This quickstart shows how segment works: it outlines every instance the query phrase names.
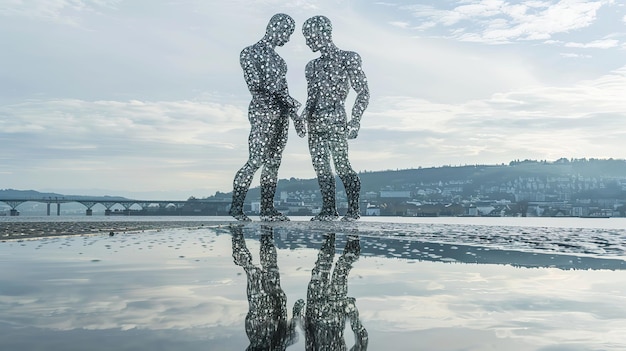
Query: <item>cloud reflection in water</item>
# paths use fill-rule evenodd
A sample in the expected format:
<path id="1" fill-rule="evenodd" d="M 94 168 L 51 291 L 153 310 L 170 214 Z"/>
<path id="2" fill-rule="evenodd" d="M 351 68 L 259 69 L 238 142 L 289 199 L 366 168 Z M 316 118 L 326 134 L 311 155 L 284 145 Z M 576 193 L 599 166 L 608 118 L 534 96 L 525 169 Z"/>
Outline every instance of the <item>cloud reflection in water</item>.
<path id="1" fill-rule="evenodd" d="M 623 350 L 626 346 L 626 337 L 621 331 L 626 330 L 626 274 L 623 257 L 615 256 L 608 258 L 564 252 L 489 247 L 478 242 L 446 243 L 382 234 L 374 224 L 367 224 L 372 230 L 305 230 L 297 224 L 273 225 L 273 243 L 280 266 L 280 286 L 289 305 L 306 295 L 316 261 L 331 232 L 335 232 L 335 254 L 342 255 L 351 236 L 359 234 L 360 257 L 346 276 L 346 285 L 358 303 L 359 319 L 367 329 L 369 349 L 393 349 L 482 350 L 495 349 L 526 350 Z M 26 350 L 46 346 L 45 340 L 55 341 L 49 350 L 69 350 L 88 343 L 102 349 L 132 349 L 131 345 L 176 345 L 179 350 L 243 350 L 249 343 L 244 330 L 248 310 L 247 279 L 241 268 L 232 263 L 232 235 L 229 229 L 209 229 L 197 230 L 170 230 L 152 233 L 46 239 L 32 241 L 0 243 L 0 346 Z M 260 252 L 262 243 L 260 225 L 253 223 L 241 229 L 250 252 Z M 287 349 L 305 349 L 306 333 L 301 333 L 299 341 Z"/>

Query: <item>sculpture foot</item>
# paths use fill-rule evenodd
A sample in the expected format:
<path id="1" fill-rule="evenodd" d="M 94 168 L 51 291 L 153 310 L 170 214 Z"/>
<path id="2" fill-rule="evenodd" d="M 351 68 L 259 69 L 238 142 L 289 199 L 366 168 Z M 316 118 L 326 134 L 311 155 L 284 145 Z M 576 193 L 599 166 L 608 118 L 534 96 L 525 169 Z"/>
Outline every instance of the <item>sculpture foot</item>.
<path id="1" fill-rule="evenodd" d="M 247 252 L 243 252 L 239 251 L 241 252 L 234 252 L 232 256 L 233 256 L 233 260 L 236 265 L 246 268 L 251 266 L 252 264 L 252 259 L 251 255 Z"/>
<path id="2" fill-rule="evenodd" d="M 358 236 L 348 235 L 347 242 L 343 252 L 343 256 L 347 263 L 351 264 L 358 260 L 360 255 L 360 242 Z"/>
<path id="3" fill-rule="evenodd" d="M 295 303 L 293 307 L 293 317 L 295 318 L 300 317 L 304 317 L 304 311 L 305 303 L 303 299 L 298 299 Z"/>
<path id="4" fill-rule="evenodd" d="M 311 218 L 311 221 L 328 222 L 333 221 L 339 218 L 339 215 L 335 213 L 336 214 L 323 213 L 321 213 Z"/>
<path id="5" fill-rule="evenodd" d="M 232 211 L 232 210 L 228 213 L 238 221 L 247 222 L 251 222 L 251 219 L 241 211 Z"/>
<path id="6" fill-rule="evenodd" d="M 267 211 L 262 212 L 260 216 L 261 221 L 270 222 L 278 222 L 291 221 L 288 217 L 274 209 L 273 210 Z"/>
<path id="7" fill-rule="evenodd" d="M 341 221 L 346 222 L 353 222 L 358 220 L 359 218 L 360 220 L 360 215 L 357 213 L 347 213 L 341 220 Z"/>

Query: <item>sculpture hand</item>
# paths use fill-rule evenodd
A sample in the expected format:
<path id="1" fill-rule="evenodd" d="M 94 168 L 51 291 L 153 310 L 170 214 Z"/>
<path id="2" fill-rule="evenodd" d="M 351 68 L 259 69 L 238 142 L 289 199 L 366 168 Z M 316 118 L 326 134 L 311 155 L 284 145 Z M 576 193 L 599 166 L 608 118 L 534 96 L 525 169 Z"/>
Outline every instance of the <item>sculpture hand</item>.
<path id="1" fill-rule="evenodd" d="M 357 138 L 360 127 L 360 122 L 354 119 L 353 119 L 348 122 L 348 136 L 347 134 L 348 139 L 353 139 Z"/>
<path id="2" fill-rule="evenodd" d="M 296 130 L 298 136 L 302 138 L 306 136 L 306 125 L 303 119 L 297 119 L 295 120 L 294 121 L 294 126 Z"/>

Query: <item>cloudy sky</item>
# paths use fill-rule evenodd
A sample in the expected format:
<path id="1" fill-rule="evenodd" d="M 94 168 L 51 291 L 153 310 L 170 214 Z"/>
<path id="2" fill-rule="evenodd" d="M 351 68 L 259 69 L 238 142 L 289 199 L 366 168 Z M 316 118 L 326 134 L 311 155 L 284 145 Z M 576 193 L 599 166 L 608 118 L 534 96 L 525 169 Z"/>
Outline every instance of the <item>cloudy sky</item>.
<path id="1" fill-rule="evenodd" d="M 250 99 L 238 61 L 240 50 L 262 38 L 268 19 L 277 11 L 291 14 L 298 26 L 290 42 L 278 50 L 289 66 L 288 80 L 293 97 L 305 101 L 304 65 L 316 56 L 306 47 L 300 24 L 310 16 L 324 14 L 333 21 L 335 43 L 341 48 L 360 52 L 371 90 L 371 103 L 363 118 L 360 136 L 350 144 L 351 160 L 356 170 L 378 170 L 449 165 L 509 163 L 513 159 L 604 158 L 626 158 L 626 5 L 621 1 L 531 0 L 527 1 L 311 0 L 152 1 L 144 0 L 0 0 L 0 187 L 92 195 L 110 194 L 149 199 L 200 197 L 231 190 L 232 176 L 247 158 L 247 105 Z M 314 178 L 305 139 L 298 138 L 292 127 L 279 178 Z"/>

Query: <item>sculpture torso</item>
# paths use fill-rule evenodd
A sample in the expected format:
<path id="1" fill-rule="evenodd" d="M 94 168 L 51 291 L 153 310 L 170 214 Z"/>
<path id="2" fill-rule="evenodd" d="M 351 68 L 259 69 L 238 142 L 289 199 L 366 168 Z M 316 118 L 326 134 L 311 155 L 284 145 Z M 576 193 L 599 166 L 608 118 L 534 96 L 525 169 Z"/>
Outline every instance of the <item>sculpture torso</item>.
<path id="1" fill-rule="evenodd" d="M 256 114 L 264 116 L 275 115 L 279 113 L 281 109 L 280 98 L 277 94 L 281 92 L 287 91 L 287 83 L 286 78 L 287 66 L 283 58 L 278 55 L 274 48 L 264 41 L 260 41 L 255 44 L 245 48 L 242 52 L 240 58 L 240 63 L 243 69 L 245 79 L 252 97 L 250 107 L 251 115 Z"/>
<path id="2" fill-rule="evenodd" d="M 329 131 L 344 132 L 346 127 L 347 119 L 345 104 L 350 88 L 354 89 L 359 96 L 366 92 L 367 84 L 365 76 L 362 72 L 359 54 L 354 52 L 337 49 L 331 52 L 313 60 L 308 63 L 305 72 L 308 88 L 307 110 L 307 120 L 310 132 L 320 132 Z M 364 104 L 362 110 L 366 107 L 367 101 L 357 104 Z"/>

